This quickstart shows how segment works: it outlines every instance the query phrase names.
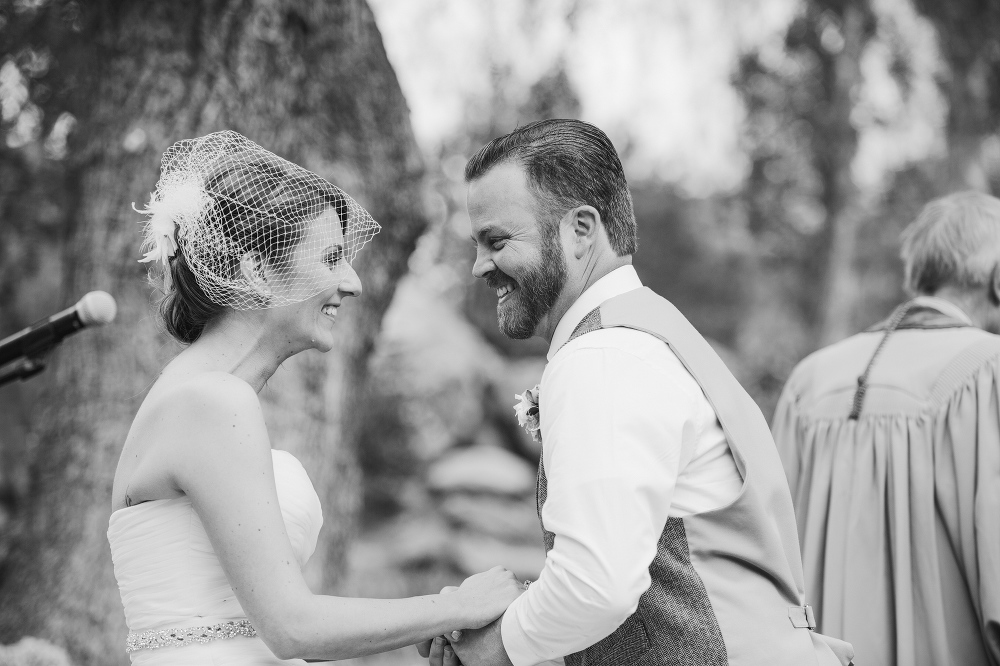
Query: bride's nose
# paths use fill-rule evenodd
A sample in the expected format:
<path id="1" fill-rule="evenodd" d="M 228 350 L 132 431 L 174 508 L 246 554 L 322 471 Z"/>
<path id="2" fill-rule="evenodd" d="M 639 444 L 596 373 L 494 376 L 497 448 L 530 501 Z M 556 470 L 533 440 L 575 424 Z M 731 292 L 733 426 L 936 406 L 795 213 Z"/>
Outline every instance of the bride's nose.
<path id="1" fill-rule="evenodd" d="M 360 279 L 353 267 L 348 266 L 344 278 L 339 285 L 338 290 L 342 295 L 358 297 L 362 294 L 362 284 Z"/>

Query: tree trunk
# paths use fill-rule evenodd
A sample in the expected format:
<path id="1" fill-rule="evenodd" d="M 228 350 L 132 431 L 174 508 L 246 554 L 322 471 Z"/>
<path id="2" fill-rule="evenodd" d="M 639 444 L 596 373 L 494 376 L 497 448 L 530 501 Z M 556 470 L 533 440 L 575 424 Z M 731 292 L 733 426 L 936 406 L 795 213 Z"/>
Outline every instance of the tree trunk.
<path id="1" fill-rule="evenodd" d="M 137 408 L 160 368 L 178 349 L 157 326 L 138 252 L 140 227 L 129 203 L 143 203 L 157 180 L 159 155 L 174 141 L 229 127 L 341 186 L 383 224 L 383 233 L 358 257 L 365 297 L 347 305 L 338 349 L 324 356 L 311 351 L 287 362 L 262 394 L 274 446 L 294 451 L 310 473 L 324 504 L 325 528 L 309 578 L 317 589 L 332 590 L 340 572 L 359 490 L 352 445 L 364 389 L 365 364 L 383 314 L 425 221 L 419 212 L 422 170 L 409 124 L 408 111 L 368 6 L 361 0 L 305 0 L 106 2 L 53 2 L 19 13 L 15 32 L 35 49 L 49 48 L 55 59 L 56 96 L 78 120 L 67 160 L 66 177 L 69 199 L 64 251 L 65 303 L 92 289 L 106 289 L 118 299 L 119 315 L 112 325 L 82 333 L 57 354 L 45 380 L 45 400 L 30 414 L 38 442 L 28 493 L 16 518 L 20 531 L 0 574 L 0 643 L 10 643 L 25 635 L 41 636 L 67 647 L 79 665 L 126 664 L 124 620 L 106 539 L 112 479 L 120 449 Z"/>
<path id="2" fill-rule="evenodd" d="M 827 138 L 822 143 L 825 154 L 816 155 L 825 190 L 823 197 L 827 212 L 824 237 L 827 242 L 825 262 L 824 295 L 821 308 L 818 343 L 826 345 L 841 339 L 854 332 L 853 311 L 859 290 L 853 266 L 859 229 L 863 211 L 860 191 L 852 178 L 851 165 L 857 151 L 858 133 L 851 123 L 855 92 L 862 82 L 861 59 L 869 31 L 865 24 L 867 18 L 861 8 L 849 3 L 843 9 L 841 28 L 843 46 L 833 58 L 833 69 L 825 127 Z"/>

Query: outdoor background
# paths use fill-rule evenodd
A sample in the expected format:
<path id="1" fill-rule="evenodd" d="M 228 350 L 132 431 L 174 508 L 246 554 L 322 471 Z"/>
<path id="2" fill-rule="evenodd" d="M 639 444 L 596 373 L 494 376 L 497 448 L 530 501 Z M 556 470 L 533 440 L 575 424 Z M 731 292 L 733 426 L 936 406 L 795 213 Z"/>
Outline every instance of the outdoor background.
<path id="1" fill-rule="evenodd" d="M 595 123 L 613 138 L 631 185 L 641 237 L 635 265 L 644 282 L 675 303 L 710 340 L 769 418 L 784 379 L 805 354 L 873 324 L 901 300 L 898 234 L 928 199 L 958 189 L 1000 190 L 1000 3 L 990 0 L 361 0 L 132 1 L 0 0 L 0 337 L 72 304 L 87 291 L 104 288 L 117 298 L 120 312 L 114 324 L 76 335 L 55 352 L 45 373 L 27 382 L 0 388 L 0 645 L 34 635 L 55 644 L 0 648 L 0 664 L 20 664 L 32 650 L 50 653 L 49 662 L 92 666 L 123 665 L 126 631 L 105 537 L 114 467 L 132 417 L 161 366 L 180 350 L 155 321 L 155 297 L 139 264 L 140 218 L 130 207 L 145 202 L 157 179 L 159 156 L 172 142 L 229 127 L 333 181 L 367 207 L 384 228 L 356 262 L 366 294 L 343 309 L 340 346 L 325 356 L 311 351 L 287 362 L 262 393 L 273 444 L 300 456 L 322 497 L 326 523 L 307 575 L 315 590 L 346 595 L 397 596 L 431 592 L 498 563 L 533 578 L 544 561 L 533 496 L 538 450 L 515 424 L 512 397 L 540 380 L 545 344 L 505 340 L 496 330 L 494 294 L 474 281 L 462 172 L 467 159 L 487 140 L 537 118 L 572 117 Z M 412 648 L 358 663 L 419 664 Z"/>

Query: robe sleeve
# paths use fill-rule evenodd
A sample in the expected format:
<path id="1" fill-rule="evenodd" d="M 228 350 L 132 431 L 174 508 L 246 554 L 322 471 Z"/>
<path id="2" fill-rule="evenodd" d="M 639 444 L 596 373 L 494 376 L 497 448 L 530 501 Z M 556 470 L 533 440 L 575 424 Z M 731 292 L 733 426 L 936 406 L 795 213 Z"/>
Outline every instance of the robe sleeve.
<path id="1" fill-rule="evenodd" d="M 952 394 L 946 404 L 935 447 L 936 504 L 952 547 L 959 560 L 979 621 L 985 648 L 992 664 L 1000 665 L 1000 356 L 994 354 Z"/>

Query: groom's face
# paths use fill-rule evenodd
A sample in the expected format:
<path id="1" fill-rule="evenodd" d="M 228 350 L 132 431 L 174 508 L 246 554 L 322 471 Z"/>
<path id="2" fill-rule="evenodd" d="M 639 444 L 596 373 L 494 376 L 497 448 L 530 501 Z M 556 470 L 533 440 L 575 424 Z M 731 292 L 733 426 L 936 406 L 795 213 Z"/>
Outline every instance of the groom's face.
<path id="1" fill-rule="evenodd" d="M 536 334 L 557 301 L 567 279 L 567 268 L 559 237 L 558 220 L 540 219 L 541 207 L 529 186 L 523 169 L 517 164 L 505 163 L 496 166 L 469 185 L 468 202 L 473 238 L 478 252 L 473 272 L 476 277 L 483 278 L 496 293 L 498 318 L 501 331 L 510 338 L 525 339 Z"/>

